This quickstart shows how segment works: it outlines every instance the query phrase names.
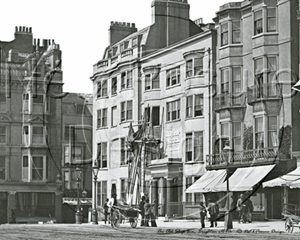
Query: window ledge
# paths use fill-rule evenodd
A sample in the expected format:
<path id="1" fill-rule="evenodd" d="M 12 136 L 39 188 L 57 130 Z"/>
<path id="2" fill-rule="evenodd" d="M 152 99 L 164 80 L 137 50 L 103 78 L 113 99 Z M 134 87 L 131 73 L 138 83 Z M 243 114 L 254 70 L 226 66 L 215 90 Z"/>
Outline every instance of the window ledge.
<path id="1" fill-rule="evenodd" d="M 97 97 L 96 101 L 97 100 L 106 99 L 110 98 L 108 96 L 104 96 L 102 97 Z"/>
<path id="2" fill-rule="evenodd" d="M 204 115 L 200 116 L 192 117 L 186 117 L 185 121 L 186 119 L 186 121 L 189 120 L 200 119 L 204 119 Z"/>
<path id="3" fill-rule="evenodd" d="M 146 93 L 156 91 L 161 91 L 161 89 L 160 88 L 156 88 L 154 89 L 149 89 L 144 91 L 144 93 Z"/>
<path id="4" fill-rule="evenodd" d="M 126 91 L 135 89 L 132 87 L 129 88 L 126 88 L 122 89 L 119 91 L 120 93 Z"/>
<path id="5" fill-rule="evenodd" d="M 120 125 L 132 122 L 134 121 L 131 119 L 129 120 L 127 120 L 120 122 Z"/>
<path id="6" fill-rule="evenodd" d="M 204 164 L 204 161 L 189 161 L 184 163 L 187 165 L 200 164 Z"/>
<path id="7" fill-rule="evenodd" d="M 203 74 L 199 75 L 196 75 L 188 77 L 185 78 L 185 81 L 190 79 L 199 78 L 203 78 L 206 76 Z"/>
<path id="8" fill-rule="evenodd" d="M 97 127 L 96 130 L 101 130 L 108 129 L 107 125 L 106 127 Z"/>
<path id="9" fill-rule="evenodd" d="M 118 126 L 116 125 L 112 126 L 110 127 L 112 128 L 116 128 Z"/>
<path id="10" fill-rule="evenodd" d="M 171 86 L 167 86 L 166 89 L 168 90 L 176 87 L 181 86 L 181 83 L 177 84 Z"/>
<path id="11" fill-rule="evenodd" d="M 267 36 L 270 35 L 278 35 L 280 34 L 276 31 L 277 32 L 265 32 L 252 36 L 252 39 L 259 38 L 259 37 L 267 35 Z"/>
<path id="12" fill-rule="evenodd" d="M 116 97 L 117 95 L 117 93 L 113 93 L 115 94 L 111 94 L 111 97 Z"/>
<path id="13" fill-rule="evenodd" d="M 167 124 L 176 122 L 180 122 L 181 120 L 182 119 L 178 119 L 174 120 L 170 120 L 165 123 Z"/>
<path id="14" fill-rule="evenodd" d="M 220 46 L 219 49 L 220 50 L 227 48 L 234 47 L 241 47 L 244 45 L 241 43 L 231 43 L 233 44 L 229 44 L 222 46 Z"/>
<path id="15" fill-rule="evenodd" d="M 124 165 L 120 165 L 119 167 L 128 167 L 128 164 L 122 164 Z"/>
<path id="16" fill-rule="evenodd" d="M 99 168 L 99 171 L 108 171 L 108 168 Z"/>

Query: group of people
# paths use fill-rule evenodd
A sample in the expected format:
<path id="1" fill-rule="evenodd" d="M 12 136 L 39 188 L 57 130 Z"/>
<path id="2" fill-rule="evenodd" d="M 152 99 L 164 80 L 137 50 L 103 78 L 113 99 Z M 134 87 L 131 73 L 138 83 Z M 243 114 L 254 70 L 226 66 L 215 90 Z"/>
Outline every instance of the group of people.
<path id="1" fill-rule="evenodd" d="M 151 224 L 151 227 L 157 227 L 156 221 L 155 218 L 155 212 L 154 208 L 156 204 L 156 200 L 154 200 L 153 204 L 149 203 L 149 198 L 147 198 L 144 196 L 143 195 L 141 201 L 139 204 L 139 208 L 142 219 L 141 222 L 141 226 L 149 227 L 149 220 Z"/>
<path id="2" fill-rule="evenodd" d="M 250 223 L 252 222 L 253 204 L 250 198 L 246 199 L 245 198 L 244 194 L 240 194 L 240 198 L 237 201 L 236 207 L 239 212 L 239 223 L 245 223 L 249 222 Z"/>
<path id="3" fill-rule="evenodd" d="M 234 211 L 235 209 L 239 212 L 239 216 L 238 219 L 239 223 L 248 223 L 246 222 L 252 223 L 253 204 L 249 196 L 247 199 L 246 199 L 244 194 L 240 194 L 240 196 L 236 203 L 233 200 L 231 207 L 231 211 Z M 200 202 L 200 219 L 201 227 L 205 229 L 205 218 L 208 218 L 210 222 L 210 227 L 217 227 L 217 221 L 219 217 L 219 205 L 211 199 L 209 199 L 208 202 L 207 209 L 205 206 L 203 201 Z"/>
<path id="4" fill-rule="evenodd" d="M 141 222 L 141 226 L 144 226 L 149 227 L 149 222 L 151 223 L 151 227 L 157 227 L 156 221 L 155 218 L 155 212 L 154 208 L 156 204 L 156 200 L 154 200 L 153 204 L 149 203 L 149 199 L 144 196 L 143 196 L 140 203 L 139 204 L 139 208 L 142 219 Z M 104 209 L 104 222 L 110 224 L 111 215 L 112 213 L 112 206 L 115 205 L 116 207 L 117 203 L 117 195 L 113 193 L 113 197 L 111 199 L 107 199 L 106 202 L 103 207 Z M 109 221 L 108 219 L 109 216 Z"/>

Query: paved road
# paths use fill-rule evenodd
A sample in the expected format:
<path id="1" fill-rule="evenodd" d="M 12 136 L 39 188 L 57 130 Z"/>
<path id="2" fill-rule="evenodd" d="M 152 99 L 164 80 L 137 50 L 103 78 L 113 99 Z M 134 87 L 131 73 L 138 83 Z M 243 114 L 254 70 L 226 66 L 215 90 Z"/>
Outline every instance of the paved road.
<path id="1" fill-rule="evenodd" d="M 200 231 L 198 226 L 198 222 L 179 221 L 169 222 L 166 223 L 158 221 L 158 228 L 153 228 L 139 227 L 133 230 L 129 225 L 129 223 L 124 224 L 123 223 L 119 229 L 112 229 L 109 225 L 105 225 L 101 223 L 98 225 L 84 224 L 80 225 L 72 224 L 9 224 L 0 225 L 0 239 L 44 239 L 54 239 L 58 240 L 63 239 L 79 240 L 86 239 L 103 239 L 107 240 L 114 239 L 170 239 L 218 239 L 271 239 L 300 239 L 300 234 L 298 229 L 295 229 L 295 233 L 291 234 L 280 233 L 280 226 L 284 226 L 284 222 L 260 222 L 249 224 L 243 224 L 234 223 L 234 229 L 230 232 L 223 232 L 222 222 L 219 222 L 219 226 L 213 229 L 207 228 Z"/>

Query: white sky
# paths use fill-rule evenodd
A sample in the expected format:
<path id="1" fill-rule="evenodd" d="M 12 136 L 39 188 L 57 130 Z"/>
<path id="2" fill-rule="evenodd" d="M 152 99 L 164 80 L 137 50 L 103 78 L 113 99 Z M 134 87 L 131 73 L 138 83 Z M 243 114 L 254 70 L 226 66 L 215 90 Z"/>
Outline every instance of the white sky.
<path id="1" fill-rule="evenodd" d="M 93 65 L 102 58 L 105 47 L 108 45 L 108 29 L 111 21 L 128 22 L 135 23 L 138 30 L 151 25 L 151 4 L 152 0 L 87 0 L 52 0 L 48 1 L 42 0 L 10 0 L 1 2 L 1 8 L 0 21 L 1 25 L 0 36 L 0 41 L 12 41 L 14 38 L 15 26 L 19 26 L 32 27 L 33 34 L 33 38 L 46 39 L 54 39 L 56 44 L 60 44 L 60 48 L 62 51 L 62 65 L 64 85 L 64 91 L 71 92 L 92 93 L 92 83 L 90 79 L 93 73 Z M 231 1 L 229 0 L 188 0 L 190 7 L 190 19 L 193 20 L 203 17 L 204 23 L 214 22 L 212 20 L 219 6 Z"/>

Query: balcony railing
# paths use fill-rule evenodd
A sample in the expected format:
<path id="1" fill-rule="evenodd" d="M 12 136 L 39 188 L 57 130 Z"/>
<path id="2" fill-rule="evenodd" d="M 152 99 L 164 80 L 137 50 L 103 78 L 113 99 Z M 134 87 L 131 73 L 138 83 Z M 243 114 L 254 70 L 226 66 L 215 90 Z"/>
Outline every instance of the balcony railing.
<path id="1" fill-rule="evenodd" d="M 278 100 L 282 98 L 282 92 L 281 85 L 277 83 L 268 83 L 264 84 L 261 84 L 248 87 L 247 92 L 248 104 L 250 104 L 250 105 L 256 102 L 264 100 Z"/>
<path id="2" fill-rule="evenodd" d="M 133 49 L 128 49 L 124 50 L 121 54 L 121 58 L 128 56 L 132 56 L 133 54 Z"/>
<path id="3" fill-rule="evenodd" d="M 240 94 L 234 95 L 231 93 L 222 93 L 224 94 L 217 95 L 215 99 L 215 111 L 217 112 L 225 109 L 234 108 L 246 107 L 246 95 L 242 93 Z"/>
<path id="4" fill-rule="evenodd" d="M 228 164 L 233 165 L 246 164 L 256 162 L 265 162 L 277 160 L 287 160 L 291 159 L 289 154 L 284 154 L 279 151 L 278 152 L 278 148 L 263 148 L 261 149 L 255 149 L 240 151 L 234 151 L 230 153 L 225 153 L 209 155 L 206 156 L 206 161 L 207 165 L 212 166 L 226 166 L 227 164 L 227 158 L 228 160 Z"/>

